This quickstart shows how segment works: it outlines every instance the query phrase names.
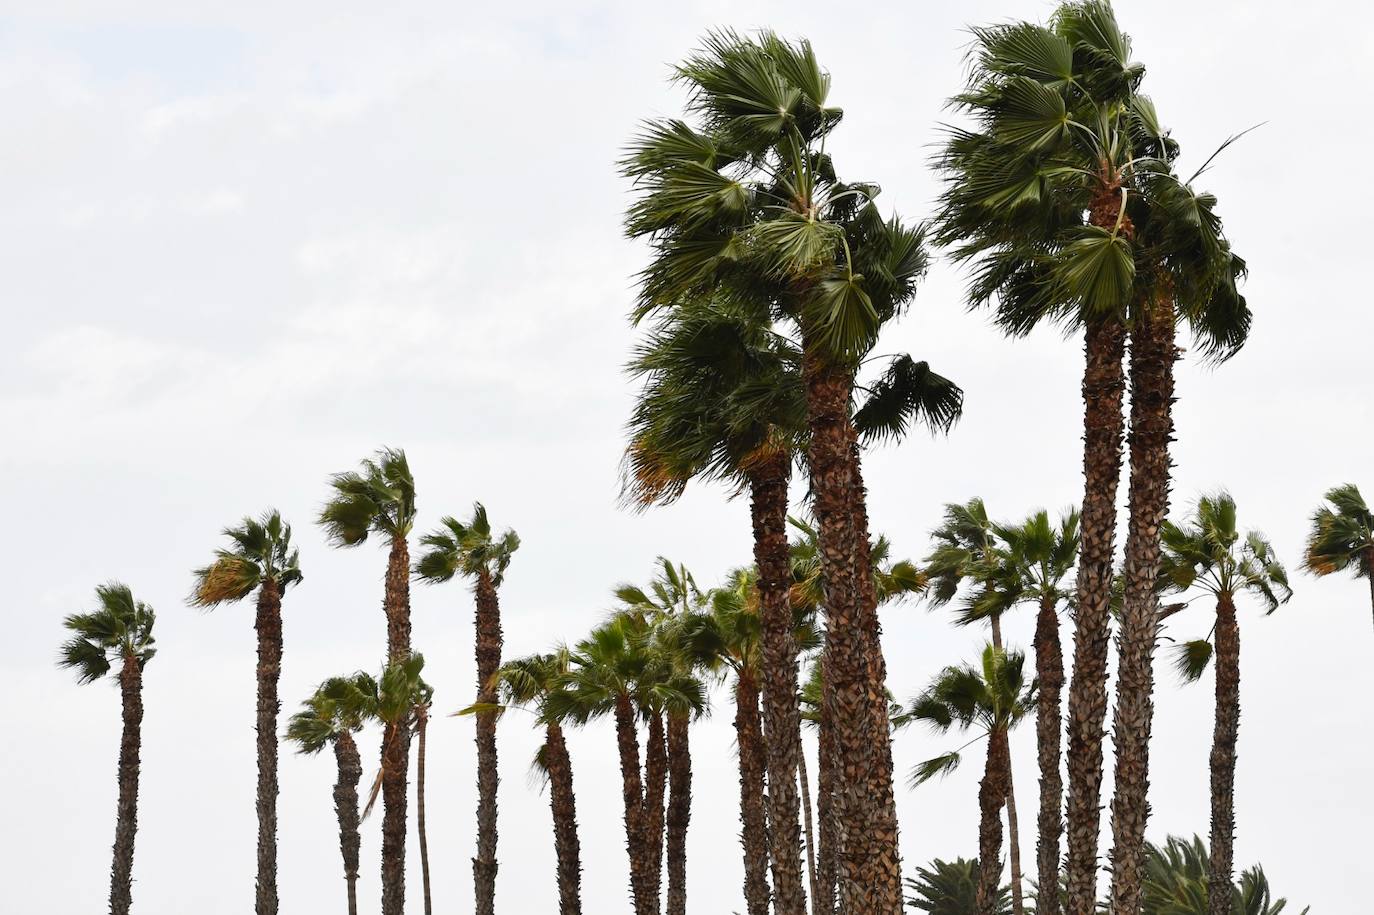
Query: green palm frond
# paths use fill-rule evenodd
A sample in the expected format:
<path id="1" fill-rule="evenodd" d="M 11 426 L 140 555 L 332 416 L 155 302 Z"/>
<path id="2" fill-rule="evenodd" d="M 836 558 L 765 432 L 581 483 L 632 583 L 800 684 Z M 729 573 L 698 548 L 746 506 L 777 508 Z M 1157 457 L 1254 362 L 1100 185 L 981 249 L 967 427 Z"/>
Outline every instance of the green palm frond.
<path id="1" fill-rule="evenodd" d="M 404 451 L 392 448 L 385 448 L 361 462 L 360 470 L 335 474 L 329 482 L 334 495 L 321 511 L 318 522 L 324 528 L 329 539 L 334 546 L 354 546 L 365 542 L 370 533 L 377 533 L 391 539 L 405 537 L 411 529 L 416 514 L 415 485 Z"/>
<path id="2" fill-rule="evenodd" d="M 977 886 L 980 870 L 977 858 L 970 860 L 959 858 L 949 862 L 936 858 L 928 866 L 917 866 L 915 876 L 906 878 L 906 887 L 910 895 L 907 900 L 908 907 L 933 915 L 973 915 L 976 911 Z M 997 898 L 993 903 L 992 915 L 1011 915 L 1010 886 L 1004 886 L 999 889 Z"/>
<path id="3" fill-rule="evenodd" d="M 1325 502 L 1313 515 L 1303 566 L 1314 575 L 1323 576 L 1352 569 L 1358 577 L 1370 577 L 1374 572 L 1374 514 L 1368 507 L 1357 486 L 1353 484 L 1343 484 L 1328 491 L 1324 496 Z"/>
<path id="4" fill-rule="evenodd" d="M 473 578 L 486 573 L 495 586 L 500 586 L 514 553 L 520 546 L 519 536 L 511 529 L 495 537 L 485 507 L 480 503 L 475 503 L 471 520 L 462 521 L 450 516 L 442 518 L 438 529 L 420 538 L 421 545 L 425 548 L 415 566 L 415 574 L 422 580 L 432 583 L 447 582 L 457 575 Z"/>
<path id="5" fill-rule="evenodd" d="M 88 612 L 71 614 L 65 617 L 63 625 L 73 635 L 60 646 L 58 662 L 61 667 L 74 670 L 79 683 L 93 682 L 108 674 L 116 661 L 126 665 L 131 663 L 141 668 L 156 654 L 153 630 L 156 615 L 150 606 L 135 599 L 129 587 L 119 582 L 110 582 L 96 587 L 96 609 Z"/>
<path id="6" fill-rule="evenodd" d="M 274 581 L 282 591 L 303 579 L 299 561 L 299 552 L 291 544 L 291 528 L 276 510 L 269 510 L 257 519 L 245 516 L 238 526 L 224 529 L 223 533 L 232 543 L 230 549 L 217 549 L 212 564 L 193 571 L 195 581 L 189 601 L 193 606 L 213 607 L 222 603 L 238 601 L 249 595 L 264 581 Z"/>

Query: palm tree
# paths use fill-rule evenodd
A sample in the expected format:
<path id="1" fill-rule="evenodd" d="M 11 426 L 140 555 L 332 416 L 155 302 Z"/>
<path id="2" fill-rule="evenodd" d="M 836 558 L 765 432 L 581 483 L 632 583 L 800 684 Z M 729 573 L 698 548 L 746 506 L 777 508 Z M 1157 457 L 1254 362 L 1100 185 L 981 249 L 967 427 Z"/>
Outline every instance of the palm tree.
<path id="1" fill-rule="evenodd" d="M 1205 352 L 1222 359 L 1243 343 L 1250 315 L 1234 284 L 1245 268 L 1222 239 L 1211 196 L 1196 193 L 1171 170 L 1179 148 L 1161 127 L 1152 102 L 1137 91 L 1144 74 L 1106 1 L 1061 3 L 1049 27 L 1024 22 L 977 29 L 969 87 L 953 101 L 973 118 L 973 127 L 952 131 L 940 162 L 948 180 L 936 236 L 961 259 L 977 261 L 969 301 L 976 306 L 997 299 L 997 322 L 1016 336 L 1049 319 L 1085 330 L 1085 474 L 1073 678 L 1069 696 L 1068 910 L 1083 913 L 1094 905 L 1100 808 L 1116 493 L 1121 465 L 1123 364 L 1128 325 L 1132 351 L 1132 489 L 1117 725 L 1117 794 L 1113 803 L 1113 900 L 1123 912 L 1137 909 L 1143 840 L 1155 606 L 1151 589 L 1158 558 L 1157 530 L 1166 512 L 1174 323 L 1187 317 Z"/>
<path id="2" fill-rule="evenodd" d="M 424 665 L 423 655 L 411 654 L 405 661 L 389 663 L 377 678 L 361 672 L 348 679 L 328 681 L 325 694 L 350 714 L 383 725 L 380 770 L 362 814 L 366 817 L 374 805 L 379 793 L 383 801 L 382 847 L 381 857 L 382 915 L 403 915 L 405 895 L 405 821 L 408 766 L 408 735 L 415 722 L 415 709 L 430 702 L 433 692 L 420 676 Z"/>
<path id="3" fill-rule="evenodd" d="M 979 841 L 980 872 L 976 897 L 976 915 L 996 915 L 1001 887 L 1001 809 L 1006 800 L 1010 779 L 1009 732 L 1031 711 L 1036 685 L 1026 684 L 1023 674 L 1024 654 L 1000 649 L 990 644 L 984 650 L 980 667 L 954 666 L 945 669 L 923 695 L 914 698 L 906 715 L 913 721 L 924 721 L 941 733 L 957 726 L 963 732 L 974 728 L 979 732 L 970 743 L 987 737 L 988 743 L 987 759 L 979 793 L 980 818 Z M 959 766 L 960 750 L 922 762 L 913 773 L 913 784 L 919 784 Z"/>
<path id="4" fill-rule="evenodd" d="M 727 294 L 792 329 L 802 351 L 801 370 L 807 410 L 808 464 L 826 568 L 827 612 L 831 631 L 826 685 L 842 761 L 855 778 L 836 798 L 837 811 L 850 844 L 844 852 L 846 909 L 889 915 L 901 913 L 902 897 L 890 744 L 885 733 L 885 675 L 869 569 L 868 519 L 851 405 L 856 371 L 877 340 L 880 328 L 909 302 L 926 262 L 921 232 L 882 216 L 873 202 L 876 185 L 840 182 L 824 146 L 842 113 L 827 102 L 830 79 L 806 42 L 790 43 L 767 31 L 750 38 L 725 30 L 707 35 L 702 49 L 677 68 L 677 79 L 689 89 L 688 109 L 699 125 L 673 119 L 648 123 L 622 165 L 642 191 L 626 218 L 630 235 L 651 237 L 655 252 L 641 284 L 640 317 L 712 294 Z"/>
<path id="5" fill-rule="evenodd" d="M 512 557 L 521 542 L 512 529 L 495 537 L 484 505 L 476 503 L 471 521 L 463 522 L 449 516 L 442 519 L 440 529 L 420 539 L 427 549 L 416 565 L 416 575 L 430 583 L 446 582 L 459 574 L 474 581 L 476 637 L 477 704 L 495 703 L 493 679 L 500 666 L 503 641 L 498 592 Z M 476 715 L 478 801 L 476 854 L 472 860 L 477 915 L 494 915 L 495 883 L 498 869 L 497 848 L 497 793 L 499 780 L 495 712 L 481 712 Z"/>
<path id="6" fill-rule="evenodd" d="M 535 759 L 534 770 L 549 784 L 561 915 L 581 915 L 580 884 L 581 867 L 572 767 L 563 731 L 568 703 L 564 690 L 571 670 L 571 654 L 565 647 L 552 652 L 506 661 L 496 674 L 498 696 L 503 707 L 531 708 L 545 731 L 545 738 Z M 463 712 L 478 710 L 476 706 Z"/>
<path id="7" fill-rule="evenodd" d="M 958 858 L 949 862 L 936 858 L 927 867 L 917 867 L 915 878 L 907 878 L 906 885 L 911 894 L 907 902 L 909 907 L 935 915 L 973 915 L 976 911 L 976 896 L 980 871 L 978 860 Z M 994 912 L 998 915 L 1011 915 L 1010 890 L 1004 886 L 999 892 Z"/>
<path id="8" fill-rule="evenodd" d="M 1190 841 L 1170 835 L 1163 846 L 1147 843 L 1141 915 L 1205 915 L 1214 910 L 1209 908 L 1209 857 L 1206 845 L 1196 836 Z M 1268 881 L 1261 866 L 1256 864 L 1243 872 L 1239 882 L 1231 886 L 1231 894 L 1219 894 L 1224 900 L 1222 911 L 1251 915 L 1279 915 L 1288 907 L 1287 899 L 1273 898 Z M 1303 908 L 1301 915 L 1306 915 L 1310 908 Z"/>
<path id="9" fill-rule="evenodd" d="M 212 564 L 194 571 L 195 583 L 189 602 L 194 606 L 212 608 L 224 603 L 240 601 L 257 591 L 256 630 L 258 639 L 256 728 L 258 773 L 256 806 L 258 819 L 257 872 L 255 908 L 257 915 L 275 915 L 278 910 L 277 871 L 277 831 L 278 763 L 277 718 L 280 708 L 278 691 L 283 649 L 281 600 L 286 588 L 302 580 L 298 550 L 292 549 L 290 525 L 283 522 L 279 513 L 271 509 L 258 520 L 246 516 L 238 526 L 224 529 L 223 534 L 233 543 L 229 549 L 217 549 Z"/>
<path id="10" fill-rule="evenodd" d="M 334 791 L 335 809 L 339 824 L 340 846 L 346 884 L 349 915 L 357 915 L 356 881 L 358 876 L 360 847 L 358 786 L 362 775 L 361 759 L 353 734 L 360 730 L 363 722 L 356 709 L 349 709 L 330 695 L 339 695 L 343 687 L 341 677 L 325 682 L 288 721 L 286 738 L 296 743 L 301 753 L 313 755 L 332 743 L 336 759 L 338 775 Z"/>
<path id="11" fill-rule="evenodd" d="M 1365 577 L 1369 582 L 1372 603 L 1374 600 L 1374 516 L 1355 485 L 1343 484 L 1328 491 L 1325 496 L 1326 503 L 1314 513 L 1304 564 L 1307 570 L 1319 577 L 1353 568 L 1356 577 Z"/>
<path id="12" fill-rule="evenodd" d="M 1163 572 L 1170 585 L 1183 593 L 1195 589 L 1213 596 L 1217 608 L 1212 637 L 1179 645 L 1178 667 L 1189 681 L 1198 679 L 1215 652 L 1216 664 L 1216 701 L 1214 735 L 1211 753 L 1211 857 L 1209 880 L 1212 886 L 1229 885 L 1232 880 L 1235 825 L 1234 786 L 1239 717 L 1240 639 L 1235 600 L 1244 591 L 1256 596 L 1269 614 L 1291 597 L 1287 575 L 1268 542 L 1253 530 L 1242 539 L 1237 527 L 1236 504 L 1228 493 L 1201 498 L 1192 518 L 1181 526 L 1166 522 L 1162 535 L 1165 553 Z M 1211 915 L 1230 915 L 1229 900 L 1218 896 L 1210 905 Z"/>
<path id="13" fill-rule="evenodd" d="M 156 653 L 152 631 L 155 619 L 153 608 L 134 598 L 128 586 L 113 581 L 96 588 L 97 610 L 68 615 L 63 626 L 73 634 L 60 648 L 59 666 L 75 670 L 79 684 L 91 683 L 108 675 L 116 661 L 120 666 L 118 677 L 121 691 L 123 728 L 119 753 L 117 817 L 111 874 L 110 915 L 128 915 L 131 904 L 132 865 L 136 832 L 141 740 L 141 725 L 143 717 L 142 682 L 143 669 Z"/>
<path id="14" fill-rule="evenodd" d="M 625 468 L 625 496 L 636 507 L 675 501 L 692 478 L 719 479 L 750 495 L 763 634 L 763 656 L 759 674 L 769 781 L 768 818 L 775 839 L 771 851 L 775 905 L 781 912 L 803 911 L 806 900 L 800 877 L 797 793 L 791 784 L 800 764 L 800 734 L 796 708 L 797 650 L 789 641 L 787 513 L 791 468 L 801 453 L 806 432 L 805 392 L 799 369 L 802 354 L 788 340 L 773 331 L 771 319 L 725 297 L 679 305 L 663 318 L 637 350 L 629 370 L 645 382 L 631 420 Z M 958 416 L 961 394 L 957 386 L 904 356 L 877 382 L 854 417 L 859 436 L 866 441 L 899 436 L 914 417 L 944 429 Z"/>

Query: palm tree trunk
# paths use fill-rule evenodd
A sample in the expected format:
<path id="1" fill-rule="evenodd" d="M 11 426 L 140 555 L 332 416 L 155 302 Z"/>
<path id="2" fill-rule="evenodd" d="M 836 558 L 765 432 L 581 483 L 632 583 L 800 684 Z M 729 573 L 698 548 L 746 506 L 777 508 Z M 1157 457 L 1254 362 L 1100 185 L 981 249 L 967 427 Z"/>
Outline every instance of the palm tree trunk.
<path id="1" fill-rule="evenodd" d="M 1214 736 L 1210 759 L 1211 791 L 1211 818 L 1209 886 L 1229 888 L 1232 884 L 1235 819 L 1234 792 L 1236 753 L 1240 715 L 1239 689 L 1240 681 L 1240 637 L 1235 607 L 1230 598 L 1224 595 L 1218 600 L 1215 639 L 1216 648 Z M 1232 900 L 1227 892 L 1211 892 L 1209 896 L 1208 915 L 1232 915 Z"/>
<path id="2" fill-rule="evenodd" d="M 1068 738 L 1067 869 L 1066 910 L 1072 915 L 1085 915 L 1094 911 L 1098 866 L 1104 726 L 1107 704 L 1107 665 L 1117 492 L 1121 463 L 1124 328 L 1111 319 L 1091 323 L 1085 331 L 1084 412 L 1084 477 L 1073 672 L 1068 699 Z"/>
<path id="3" fill-rule="evenodd" d="M 1062 809 L 1061 742 L 1061 692 L 1065 678 L 1057 612 L 1057 602 L 1053 595 L 1045 595 L 1040 602 L 1034 638 L 1037 678 L 1039 685 L 1036 728 L 1040 783 L 1040 802 L 1038 818 L 1037 869 L 1038 886 L 1036 904 L 1036 915 L 1060 915 L 1060 840 L 1063 829 Z"/>
<path id="4" fill-rule="evenodd" d="M 1013 915 L 1024 915 L 1024 902 L 1022 882 L 1022 868 L 1020 854 L 1018 815 L 1015 800 L 1013 771 L 1008 761 L 1006 793 L 1007 829 L 1009 847 L 1008 851 L 1011 882 L 1011 898 Z M 1000 614 L 990 617 L 993 646 L 1000 651 L 1004 649 L 1000 618 Z"/>
<path id="5" fill-rule="evenodd" d="M 560 905 L 558 915 L 581 915 L 580 891 L 580 847 L 577 830 L 575 797 L 571 763 L 561 726 L 555 721 L 546 722 L 545 760 L 550 786 L 550 801 L 553 821 Z"/>
<path id="6" fill-rule="evenodd" d="M 141 664 L 137 658 L 126 656 L 119 676 L 121 692 L 123 728 L 119 752 L 117 818 L 111 875 L 110 915 L 128 915 L 131 907 L 132 869 L 137 822 L 137 803 L 140 769 L 141 725 L 143 714 Z"/>
<path id="7" fill-rule="evenodd" d="M 805 835 L 807 870 L 812 899 L 815 900 L 820 894 L 817 873 L 816 858 L 815 835 L 807 766 L 803 747 L 798 754 L 798 774 Z M 816 910 L 813 901 L 813 915 Z"/>
<path id="8" fill-rule="evenodd" d="M 352 735 L 346 731 L 342 731 L 335 737 L 334 746 L 338 770 L 338 776 L 334 792 L 336 814 L 339 824 L 340 846 L 346 883 L 349 915 L 357 915 L 356 883 L 358 878 L 360 842 L 359 826 L 358 787 L 362 774 L 361 757 Z"/>
<path id="9" fill-rule="evenodd" d="M 666 905 L 666 915 L 685 915 L 687 894 L 686 881 L 686 842 L 691 813 L 692 774 L 690 744 L 690 717 L 686 714 L 672 714 L 667 719 L 667 745 L 669 772 L 669 796 L 666 821 L 668 887 Z"/>
<path id="10" fill-rule="evenodd" d="M 748 671 L 740 671 L 735 691 L 736 709 L 735 724 L 739 757 L 743 860 L 745 873 L 744 888 L 747 915 L 768 915 L 770 895 L 767 874 L 769 858 L 769 841 L 765 801 L 766 779 L 766 755 L 762 745 L 763 739 L 759 710 L 759 690 Z"/>
<path id="11" fill-rule="evenodd" d="M 1374 608 L 1374 545 L 1367 549 L 1367 567 L 1370 571 L 1368 577 L 1371 596 L 1371 604 Z"/>
<path id="12" fill-rule="evenodd" d="M 649 716 L 645 754 L 644 825 L 648 860 L 647 889 L 655 911 L 661 911 L 662 868 L 663 862 L 666 789 L 668 763 L 663 713 L 657 712 Z"/>
<path id="13" fill-rule="evenodd" d="M 804 339 L 803 369 L 810 436 L 808 459 L 826 594 L 827 649 L 824 658 L 824 703 L 834 725 L 837 758 L 847 777 L 837 783 L 833 801 L 841 849 L 840 912 L 846 915 L 902 915 L 903 904 L 884 671 L 870 565 L 866 510 L 850 404 L 853 377 L 849 371 L 823 363 L 812 340 Z"/>
<path id="14" fill-rule="evenodd" d="M 768 811 L 774 915 L 806 915 L 806 898 L 801 869 L 801 836 L 796 779 L 801 752 L 798 692 L 797 654 L 792 632 L 793 620 L 789 597 L 791 578 L 789 548 L 786 531 L 790 460 L 784 451 L 767 458 L 751 476 L 751 512 L 760 606 L 762 703 L 768 780 Z"/>
<path id="15" fill-rule="evenodd" d="M 648 871 L 649 857 L 643 819 L 644 797 L 640 766 L 639 749 L 633 708 L 627 694 L 617 696 L 614 710 L 622 781 L 627 852 L 630 869 L 630 882 L 635 915 L 658 915 L 658 909 L 648 892 Z"/>
<path id="16" fill-rule="evenodd" d="M 1113 724 L 1115 755 L 1115 787 L 1112 805 L 1112 911 L 1118 915 L 1139 915 L 1143 880 L 1145 830 L 1149 812 L 1148 795 L 1149 741 L 1152 727 L 1153 657 L 1158 635 L 1158 598 L 1155 588 L 1161 561 L 1160 532 L 1168 511 L 1170 476 L 1169 442 L 1172 434 L 1173 365 L 1177 357 L 1174 341 L 1174 312 L 1171 297 L 1161 295 L 1144 309 L 1131 330 L 1131 384 L 1129 517 L 1125 556 L 1125 589 L 1118 646 L 1118 682 Z"/>
<path id="17" fill-rule="evenodd" d="M 391 542 L 385 581 L 384 598 L 384 610 L 387 621 L 388 649 L 388 663 L 396 663 L 409 659 L 411 652 L 411 632 L 409 588 L 410 570 L 407 540 L 398 535 Z"/>
<path id="18" fill-rule="evenodd" d="M 818 853 L 817 868 L 819 888 L 813 903 L 813 915 L 834 915 L 838 888 L 838 839 L 833 804 L 838 763 L 836 759 L 834 735 L 828 716 L 822 707 L 818 733 L 818 770 L 817 803 Z"/>
<path id="19" fill-rule="evenodd" d="M 984 777 L 980 784 L 979 796 L 980 816 L 979 839 L 979 877 L 974 908 L 978 915 L 997 915 L 1002 868 L 1001 854 L 1002 836 L 1001 809 L 1006 800 L 1009 784 L 1010 760 L 1007 733 L 1003 730 L 994 730 L 989 735 L 988 752 Z"/>
<path id="20" fill-rule="evenodd" d="M 418 741 L 417 756 L 417 825 L 422 874 L 422 879 L 425 915 L 432 915 L 432 900 L 425 811 L 425 779 L 426 741 L 428 710 L 420 707 L 417 711 L 417 725 L 416 729 Z"/>
<path id="21" fill-rule="evenodd" d="M 407 727 L 406 723 L 389 723 L 384 726 L 381 756 L 381 783 L 383 812 L 381 861 L 382 915 L 405 915 L 405 851 L 407 808 L 408 750 Z"/>
<path id="22" fill-rule="evenodd" d="M 277 720 L 280 707 L 278 692 L 283 650 L 280 588 L 275 580 L 266 579 L 259 589 L 256 614 L 257 650 L 257 703 L 256 707 L 257 779 L 256 810 L 258 820 L 257 869 L 255 908 L 257 915 L 276 915 L 278 910 L 277 869 L 277 828 L 278 760 Z"/>
<path id="23" fill-rule="evenodd" d="M 495 734 L 497 717 L 494 711 L 478 712 L 476 719 L 477 775 L 478 802 L 476 817 L 478 827 L 476 853 L 472 860 L 477 915 L 494 915 L 495 884 L 498 870 L 497 847 L 498 838 L 497 823 L 498 760 Z M 476 585 L 475 654 L 478 681 L 477 702 L 493 707 L 498 700 L 492 681 L 500 667 L 503 639 L 497 590 L 489 573 L 484 569 L 479 572 Z"/>

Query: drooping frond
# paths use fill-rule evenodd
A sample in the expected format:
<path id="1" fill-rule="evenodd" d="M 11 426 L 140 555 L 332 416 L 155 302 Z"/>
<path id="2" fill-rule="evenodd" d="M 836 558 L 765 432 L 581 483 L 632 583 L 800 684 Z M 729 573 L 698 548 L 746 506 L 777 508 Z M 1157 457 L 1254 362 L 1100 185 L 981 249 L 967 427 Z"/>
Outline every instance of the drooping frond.
<path id="1" fill-rule="evenodd" d="M 371 532 L 390 538 L 405 537 L 413 526 L 416 510 L 415 485 L 404 451 L 392 448 L 378 450 L 375 457 L 362 460 L 360 470 L 335 474 L 330 482 L 334 497 L 324 506 L 318 520 L 335 546 L 355 546 L 364 542 Z"/>
<path id="2" fill-rule="evenodd" d="M 115 663 L 143 666 L 156 654 L 155 641 L 152 632 L 156 616 L 153 609 L 143 602 L 136 600 L 128 586 L 117 582 L 110 582 L 96 587 L 96 609 L 88 612 L 71 614 L 65 617 L 63 625 L 72 635 L 59 648 L 59 666 L 76 671 L 78 682 L 89 683 L 101 678 L 110 672 Z"/>
<path id="3" fill-rule="evenodd" d="M 485 507 L 476 502 L 471 520 L 462 521 L 450 516 L 442 518 L 438 529 L 421 537 L 421 545 L 425 548 L 415 566 L 415 574 L 423 580 L 432 583 L 446 582 L 457 575 L 474 578 L 484 574 L 490 577 L 493 584 L 500 587 L 514 553 L 520 546 L 519 536 L 511 529 L 495 537 Z"/>

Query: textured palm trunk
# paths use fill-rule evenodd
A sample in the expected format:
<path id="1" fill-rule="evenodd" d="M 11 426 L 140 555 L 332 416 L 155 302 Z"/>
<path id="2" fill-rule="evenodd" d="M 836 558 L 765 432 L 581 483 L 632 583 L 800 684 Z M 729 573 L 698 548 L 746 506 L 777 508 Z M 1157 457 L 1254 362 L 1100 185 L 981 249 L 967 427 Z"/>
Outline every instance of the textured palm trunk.
<path id="1" fill-rule="evenodd" d="M 548 722 L 546 726 L 545 763 L 550 785 L 550 801 L 553 820 L 559 894 L 559 915 L 581 915 L 580 891 L 580 846 L 577 829 L 575 797 L 571 761 L 561 727 L 557 722 Z"/>
<path id="2" fill-rule="evenodd" d="M 476 814 L 477 826 L 476 853 L 472 860 L 477 915 L 494 915 L 495 886 L 498 869 L 497 795 L 499 780 L 496 738 L 496 712 L 478 712 L 476 719 L 477 777 L 478 802 Z M 484 569 L 479 572 L 476 585 L 475 649 L 478 703 L 493 706 L 498 702 L 493 680 L 500 666 L 503 641 L 497 590 L 488 572 Z"/>
<path id="3" fill-rule="evenodd" d="M 1085 368 L 1082 388 L 1084 404 L 1084 496 L 1082 505 L 1073 673 L 1069 691 L 1067 727 L 1068 735 L 1067 870 L 1066 909 L 1069 915 L 1090 915 L 1095 909 L 1103 768 L 1103 744 L 1107 697 L 1107 665 L 1117 492 L 1121 466 L 1124 329 L 1118 322 L 1107 320 L 1089 325 L 1085 334 Z"/>
<path id="4" fill-rule="evenodd" d="M 666 793 L 668 763 L 663 713 L 656 712 L 649 716 L 645 751 L 644 825 L 647 859 L 646 888 L 655 911 L 661 910 L 662 869 L 663 861 Z"/>
<path id="5" fill-rule="evenodd" d="M 425 782 L 426 742 L 428 710 L 420 707 L 417 711 L 416 731 L 418 740 L 417 755 L 417 822 L 419 849 L 421 862 L 424 911 L 426 915 L 432 915 L 432 895 L 428 852 L 425 807 Z"/>
<path id="6" fill-rule="evenodd" d="M 902 915 L 903 904 L 883 662 L 871 575 L 864 495 L 850 405 L 852 374 L 821 361 L 811 340 L 804 340 L 803 370 L 810 436 L 808 459 L 826 595 L 827 648 L 824 658 L 824 704 L 834 726 L 838 769 L 832 802 L 838 829 L 839 905 L 840 915 Z"/>
<path id="7" fill-rule="evenodd" d="M 768 915 L 770 896 L 767 874 L 769 858 L 769 838 L 765 797 L 767 765 L 759 709 L 759 690 L 748 671 L 741 671 L 736 683 L 735 696 L 736 707 L 735 726 L 737 734 L 744 875 L 744 891 L 747 915 Z"/>
<path id="8" fill-rule="evenodd" d="M 406 737 L 407 723 L 389 723 L 384 726 L 381 754 L 381 784 L 383 812 L 381 859 L 382 915 L 405 915 L 405 849 L 407 825 L 408 744 Z"/>
<path id="9" fill-rule="evenodd" d="M 1040 800 L 1038 816 L 1036 915 L 1060 915 L 1060 839 L 1063 831 L 1061 757 L 1061 694 L 1065 678 L 1056 601 L 1053 595 L 1047 595 L 1040 600 L 1034 639 L 1036 670 L 1039 687 L 1036 722 L 1038 759 L 1040 774 Z"/>
<path id="10" fill-rule="evenodd" d="M 1145 830 L 1149 812 L 1148 797 L 1149 742 L 1152 728 L 1153 657 L 1158 635 L 1159 602 L 1155 588 L 1161 561 L 1160 532 L 1168 511 L 1170 480 L 1169 443 L 1172 437 L 1173 367 L 1177 354 L 1174 342 L 1174 313 L 1171 299 L 1164 295 L 1144 308 L 1131 330 L 1131 383 L 1129 517 L 1125 554 L 1125 589 L 1118 642 L 1118 683 L 1113 727 L 1115 755 L 1114 794 L 1112 802 L 1112 910 L 1115 915 L 1139 915 L 1144 867 Z"/>
<path id="11" fill-rule="evenodd" d="M 768 779 L 768 816 L 773 887 L 773 908 L 775 915 L 806 915 L 806 899 L 801 866 L 801 835 L 796 777 L 801 752 L 798 692 L 797 654 L 792 632 L 793 619 L 789 598 L 791 571 L 786 527 L 790 468 L 789 456 L 781 451 L 764 461 L 751 476 L 751 512 L 760 606 L 762 703 Z"/>
<path id="12" fill-rule="evenodd" d="M 985 772 L 979 790 L 980 821 L 979 832 L 979 875 L 975 901 L 975 915 L 997 915 L 1002 868 L 1001 852 L 1002 838 L 1001 810 L 1006 800 L 1009 787 L 1010 760 L 1007 734 L 1004 729 L 990 732 Z"/>
<path id="13" fill-rule="evenodd" d="M 349 915 L 357 915 L 356 886 L 359 870 L 360 834 L 358 787 L 362 774 L 361 758 L 355 741 L 350 733 L 345 731 L 338 734 L 334 742 L 334 748 L 338 771 L 338 776 L 334 790 L 335 809 L 339 825 L 340 848 L 346 884 Z"/>
<path id="14" fill-rule="evenodd" d="M 1371 605 L 1374 609 L 1374 546 L 1371 546 L 1366 552 L 1366 560 L 1369 571 L 1368 580 L 1371 596 Z"/>
<path id="15" fill-rule="evenodd" d="M 803 747 L 798 753 L 798 774 L 805 835 L 807 872 L 812 899 L 815 900 L 820 894 L 817 871 L 814 823 L 807 764 Z"/>
<path id="16" fill-rule="evenodd" d="M 835 915 L 838 885 L 838 839 L 833 807 L 834 787 L 837 768 L 834 744 L 834 734 L 828 717 L 822 708 L 818 731 L 817 827 L 818 835 L 817 876 L 819 888 L 813 901 L 813 915 Z"/>
<path id="17" fill-rule="evenodd" d="M 258 823 L 255 912 L 259 915 L 276 915 L 278 910 L 277 871 L 277 829 L 278 759 L 277 720 L 280 706 L 278 692 L 283 650 L 281 607 L 281 591 L 276 581 L 268 579 L 263 582 L 259 590 L 256 612 L 257 654 L 257 694 L 256 715 L 257 771 L 256 808 Z"/>
<path id="18" fill-rule="evenodd" d="M 1229 888 L 1232 884 L 1235 819 L 1234 788 L 1240 709 L 1240 636 L 1235 606 L 1229 597 L 1223 596 L 1218 600 L 1215 636 L 1215 713 L 1214 736 L 1210 759 L 1211 793 L 1211 817 L 1209 886 Z M 1209 893 L 1208 915 L 1232 915 L 1232 899 L 1228 892 Z"/>
<path id="19" fill-rule="evenodd" d="M 1006 776 L 1006 797 L 1008 852 L 1011 882 L 1010 886 L 1013 915 L 1024 915 L 1023 876 L 1020 852 L 1019 831 L 1019 821 L 1015 798 L 1013 773 L 1009 761 Z M 1000 614 L 990 618 L 993 646 L 1000 651 L 1004 650 Z"/>
<path id="20" fill-rule="evenodd" d="M 640 767 L 639 748 L 633 708 L 629 696 L 622 694 L 617 697 L 614 710 L 619 758 L 622 777 L 622 792 L 627 852 L 630 870 L 630 883 L 635 915 L 658 915 L 658 907 L 648 892 L 648 850 L 643 822 L 644 795 Z"/>
<path id="21" fill-rule="evenodd" d="M 123 728 L 119 754 L 117 816 L 111 875 L 110 915 L 128 915 L 131 907 L 132 870 L 137 822 L 137 804 L 140 768 L 141 730 L 143 713 L 141 664 L 135 657 L 125 657 L 119 678 L 121 692 Z"/>
<path id="22" fill-rule="evenodd" d="M 411 630 L 409 584 L 410 567 L 407 540 L 398 536 L 391 541 L 385 580 L 384 599 L 384 610 L 387 622 L 388 650 L 388 663 L 402 662 L 410 658 L 411 650 Z"/>
<path id="23" fill-rule="evenodd" d="M 667 739 L 669 795 L 666 819 L 667 864 L 668 884 L 666 903 L 666 915 L 685 915 L 687 894 L 686 881 L 686 867 L 687 861 L 686 842 L 691 813 L 692 768 L 690 745 L 690 717 L 684 714 L 670 715 L 667 721 Z"/>

